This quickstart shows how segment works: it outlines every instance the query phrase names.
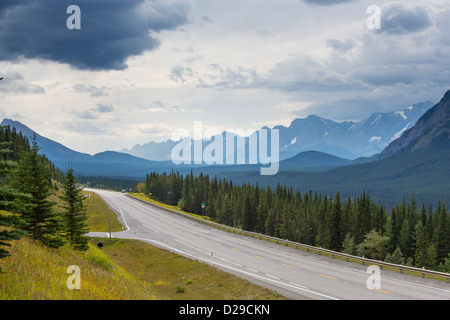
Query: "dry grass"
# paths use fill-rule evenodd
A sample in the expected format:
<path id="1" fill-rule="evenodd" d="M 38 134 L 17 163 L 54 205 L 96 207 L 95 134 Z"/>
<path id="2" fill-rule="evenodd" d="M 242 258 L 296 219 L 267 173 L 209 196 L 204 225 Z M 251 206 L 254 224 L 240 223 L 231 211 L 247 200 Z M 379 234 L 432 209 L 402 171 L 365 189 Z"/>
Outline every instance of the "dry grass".
<path id="1" fill-rule="evenodd" d="M 115 264 L 97 248 L 91 245 L 89 251 L 83 253 L 64 247 L 57 249 L 52 249 L 28 238 L 24 238 L 14 242 L 11 251 L 11 256 L 0 260 L 0 267 L 4 270 L 0 277 L 0 299 L 5 300 L 101 300 L 118 299 L 122 300 L 141 299 L 155 299 L 154 291 L 148 283 L 141 281 Z M 66 273 L 69 265 L 77 265 L 80 269 L 80 289 L 71 289 L 67 288 L 67 282 L 71 274 Z"/>

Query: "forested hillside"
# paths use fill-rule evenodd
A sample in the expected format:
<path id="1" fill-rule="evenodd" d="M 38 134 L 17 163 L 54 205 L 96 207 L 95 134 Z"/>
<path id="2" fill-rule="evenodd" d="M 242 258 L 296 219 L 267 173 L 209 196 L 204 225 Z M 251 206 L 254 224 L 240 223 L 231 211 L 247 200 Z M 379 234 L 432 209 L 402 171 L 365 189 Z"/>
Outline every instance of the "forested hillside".
<path id="1" fill-rule="evenodd" d="M 450 220 L 445 203 L 441 202 L 435 207 L 417 203 L 413 195 L 389 210 L 372 200 L 369 194 L 362 191 L 358 197 L 341 199 L 338 189 L 333 195 L 307 191 L 303 193 L 279 184 L 274 190 L 270 187 L 264 188 L 254 185 L 233 185 L 232 181 L 214 178 L 201 174 L 197 176 L 192 174 L 184 176 L 178 173 L 162 174 L 152 173 L 147 175 L 146 180 L 137 186 L 138 191 L 143 192 L 160 201 L 173 205 L 178 205 L 182 210 L 193 213 L 206 215 L 216 222 L 246 230 L 343 252 L 396 263 L 450 271 Z"/>

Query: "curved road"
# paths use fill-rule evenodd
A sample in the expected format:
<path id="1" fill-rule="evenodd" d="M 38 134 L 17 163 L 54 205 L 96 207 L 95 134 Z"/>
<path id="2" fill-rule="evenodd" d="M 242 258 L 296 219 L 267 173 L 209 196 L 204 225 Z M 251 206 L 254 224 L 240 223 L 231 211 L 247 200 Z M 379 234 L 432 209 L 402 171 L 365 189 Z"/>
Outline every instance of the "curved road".
<path id="1" fill-rule="evenodd" d="M 84 189 L 97 194 L 117 213 L 126 230 L 111 234 L 115 238 L 138 239 L 159 247 L 209 264 L 281 293 L 286 296 L 295 299 L 373 300 L 382 299 L 401 300 L 405 299 L 450 300 L 450 284 L 442 282 L 381 269 L 379 287 L 370 289 L 367 284 L 372 273 L 368 273 L 368 267 L 323 256 L 253 238 L 237 235 L 210 227 L 168 212 L 150 204 L 143 203 L 124 194 L 102 190 Z M 90 236 L 108 237 L 109 233 L 89 233 Z"/>

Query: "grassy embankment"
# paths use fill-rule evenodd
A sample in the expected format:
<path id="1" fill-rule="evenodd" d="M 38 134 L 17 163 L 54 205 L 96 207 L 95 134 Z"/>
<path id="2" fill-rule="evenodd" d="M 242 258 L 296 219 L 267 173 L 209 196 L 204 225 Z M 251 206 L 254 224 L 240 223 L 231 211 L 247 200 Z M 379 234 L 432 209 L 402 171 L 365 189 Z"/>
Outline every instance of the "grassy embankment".
<path id="1" fill-rule="evenodd" d="M 205 264 L 182 257 L 135 240 L 105 239 L 91 239 L 90 248 L 86 253 L 77 252 L 66 246 L 58 249 L 52 249 L 25 237 L 12 243 L 11 256 L 0 260 L 0 266 L 4 272 L 0 276 L 0 299 L 40 299 L 61 300 L 72 299 L 95 300 L 120 299 L 184 299 L 189 300 L 212 299 L 285 299 L 281 295 L 255 285 Z M 92 231 L 108 231 L 110 219 L 112 231 L 121 231 L 122 227 L 117 220 L 115 215 L 98 196 L 91 196 L 87 200 L 90 227 Z M 69 290 L 66 284 L 70 274 L 66 273 L 69 265 L 76 265 L 81 269 L 81 290 Z M 104 246 L 100 249 L 95 245 L 101 241 Z M 55 194 L 52 200 L 58 200 Z"/>

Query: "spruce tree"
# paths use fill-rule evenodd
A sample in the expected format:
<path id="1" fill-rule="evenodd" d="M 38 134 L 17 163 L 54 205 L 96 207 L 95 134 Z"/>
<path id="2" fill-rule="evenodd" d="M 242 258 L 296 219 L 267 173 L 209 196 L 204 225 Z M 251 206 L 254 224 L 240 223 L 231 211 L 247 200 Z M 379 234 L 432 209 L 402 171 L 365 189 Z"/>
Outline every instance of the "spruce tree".
<path id="1" fill-rule="evenodd" d="M 417 267 L 433 268 L 435 265 L 435 251 L 431 241 L 430 241 L 426 226 L 421 226 L 422 223 L 418 223 L 421 227 L 420 226 L 420 231 L 418 235 L 417 242 L 417 249 L 414 256 L 415 262 Z"/>
<path id="2" fill-rule="evenodd" d="M 87 223 L 87 208 L 84 202 L 84 197 L 81 191 L 83 189 L 78 186 L 78 182 L 75 177 L 73 168 L 69 168 L 66 174 L 63 186 L 63 195 L 59 197 L 63 202 L 62 208 L 64 209 L 63 216 L 63 232 L 69 243 L 72 246 L 77 250 L 84 251 L 88 249 L 88 237 L 84 235 L 89 231 Z"/>
<path id="3" fill-rule="evenodd" d="M 30 195 L 33 207 L 20 213 L 25 223 L 24 228 L 32 238 L 38 240 L 51 247 L 58 247 L 64 244 L 60 231 L 61 223 L 59 217 L 53 210 L 54 202 L 48 200 L 51 193 L 50 174 L 48 165 L 38 153 L 40 149 L 37 144 L 36 139 L 35 135 L 32 140 L 32 144 L 31 151 L 27 153 L 19 162 L 17 171 L 15 176 L 14 187 L 19 191 Z"/>
<path id="4" fill-rule="evenodd" d="M 385 262 L 397 264 L 405 264 L 405 260 L 401 251 L 400 247 L 397 246 L 397 247 L 393 253 L 391 254 L 388 253 L 385 258 Z"/>
<path id="5" fill-rule="evenodd" d="M 437 225 L 435 235 L 435 246 L 437 254 L 437 262 L 439 263 L 444 261 L 450 251 L 450 229 L 448 225 L 448 220 L 446 206 L 439 201 L 437 212 Z"/>
<path id="6" fill-rule="evenodd" d="M 327 246 L 330 250 L 339 251 L 341 247 L 343 239 L 341 233 L 341 224 L 342 208 L 339 191 L 337 193 L 333 202 L 331 212 L 328 214 L 326 222 L 326 228 L 325 237 Z"/>
<path id="7" fill-rule="evenodd" d="M 22 222 L 18 215 L 21 210 L 30 209 L 27 205 L 28 199 L 27 195 L 20 193 L 13 189 L 7 186 L 7 177 L 11 174 L 11 170 L 17 163 L 8 159 L 12 152 L 10 147 L 12 143 L 5 141 L 1 141 L 0 146 L 0 198 L 0 259 L 11 255 L 10 254 L 6 247 L 11 247 L 11 240 L 19 240 L 25 233 L 19 229 L 22 227 Z M 9 128 L 2 127 L 0 129 L 2 138 L 7 130 L 9 132 Z"/>

